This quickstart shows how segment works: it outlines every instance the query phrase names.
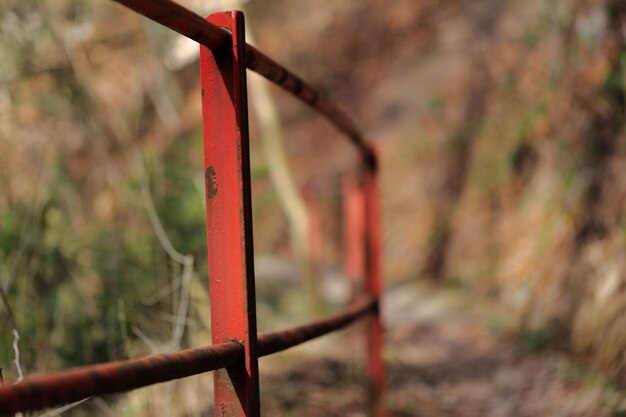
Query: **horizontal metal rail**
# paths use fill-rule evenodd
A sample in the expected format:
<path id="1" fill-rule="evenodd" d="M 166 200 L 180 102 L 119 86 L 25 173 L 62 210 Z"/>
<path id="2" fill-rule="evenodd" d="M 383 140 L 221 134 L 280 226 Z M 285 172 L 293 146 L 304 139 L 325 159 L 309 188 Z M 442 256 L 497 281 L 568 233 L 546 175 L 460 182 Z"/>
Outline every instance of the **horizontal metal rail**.
<path id="1" fill-rule="evenodd" d="M 252 46 L 246 44 L 246 68 L 256 72 L 298 98 L 325 116 L 357 146 L 368 169 L 375 170 L 377 165 L 377 157 L 355 124 L 347 115 L 318 93 L 315 89 L 300 78 Z M 232 35 L 210 23 L 197 14 L 170 0 L 113 0 L 205 46 L 215 52 L 230 48 Z"/>
<path id="2" fill-rule="evenodd" d="M 258 351 L 259 357 L 267 356 L 277 352 L 285 350 L 313 339 L 340 329 L 350 324 L 361 317 L 373 311 L 375 311 L 378 305 L 378 300 L 368 297 L 366 300 L 355 303 L 342 312 L 321 320 L 297 327 L 280 331 L 263 334 L 258 336 Z"/>
<path id="3" fill-rule="evenodd" d="M 91 396 L 118 393 L 176 379 L 190 376 L 235 365 L 243 360 L 244 350 L 243 346 L 236 342 L 226 342 L 217 345 L 136 359 L 80 367 L 46 375 L 28 377 L 16 384 L 0 386 L 0 415 L 8 415 L 16 412 L 33 411 L 82 400 Z M 376 299 L 368 298 L 350 306 L 344 311 L 324 319 L 300 326 L 275 332 L 269 332 L 258 337 L 258 353 L 260 357 L 273 354 L 301 344 L 347 326 L 363 316 L 375 310 L 378 304 Z"/>
<path id="4" fill-rule="evenodd" d="M 139 359 L 119 361 L 76 368 L 45 375 L 29 377 L 13 385 L 4 385 L 0 387 L 0 415 L 7 415 L 20 411 L 32 411 L 56 406 L 81 400 L 91 396 L 117 393 L 158 383 L 194 375 L 230 366 L 242 361 L 244 354 L 244 346 L 235 342 L 227 342 L 221 344 L 173 353 L 154 355 Z"/>

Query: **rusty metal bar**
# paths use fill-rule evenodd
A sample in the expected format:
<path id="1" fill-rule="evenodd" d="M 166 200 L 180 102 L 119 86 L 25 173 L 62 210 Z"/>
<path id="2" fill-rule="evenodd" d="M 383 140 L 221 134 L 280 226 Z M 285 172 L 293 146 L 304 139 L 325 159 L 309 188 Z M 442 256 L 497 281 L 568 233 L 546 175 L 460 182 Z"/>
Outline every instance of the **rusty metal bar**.
<path id="1" fill-rule="evenodd" d="M 0 386 L 0 415 L 7 415 L 21 411 L 32 411 L 57 406 L 87 398 L 94 395 L 113 394 L 158 383 L 194 375 L 234 365 L 243 361 L 244 349 L 241 344 L 234 342 L 227 342 L 216 345 L 166 354 L 154 355 L 139 359 L 120 361 L 81 367 L 45 375 L 28 377 L 14 385 L 7 384 Z"/>
<path id="2" fill-rule="evenodd" d="M 321 95 L 315 89 L 300 78 L 252 46 L 247 45 L 246 64 L 248 68 L 256 72 L 298 98 L 323 115 L 337 128 L 345 134 L 358 149 L 367 168 L 376 171 L 377 159 L 355 123 L 342 111 Z"/>
<path id="3" fill-rule="evenodd" d="M 355 303 L 342 312 L 321 320 L 297 327 L 280 331 L 263 334 L 258 336 L 258 347 L 259 357 L 266 356 L 295 346 L 345 327 L 361 317 L 377 309 L 378 299 L 368 298 Z"/>
<path id="4" fill-rule="evenodd" d="M 226 50 L 231 48 L 231 35 L 205 20 L 206 19 L 171 0 L 113 0 L 152 20 L 177 32 L 182 35 L 199 43 L 214 51 Z"/>
<path id="5" fill-rule="evenodd" d="M 202 92 L 203 133 L 206 198 L 206 215 L 209 283 L 212 331 L 212 340 L 215 344 L 235 339 L 245 347 L 245 358 L 241 365 L 214 372 L 216 417 L 257 417 L 259 413 L 259 395 L 254 266 L 247 102 L 246 71 L 244 64 L 245 44 L 244 14 L 235 11 L 212 14 L 207 18 L 211 24 L 231 30 L 231 47 L 228 51 L 214 52 L 200 45 L 200 61 Z"/>
<path id="6" fill-rule="evenodd" d="M 350 139 L 353 144 L 358 148 L 367 167 L 372 170 L 376 169 L 377 161 L 375 153 L 371 150 L 357 126 L 347 115 L 318 93 L 315 89 L 300 78 L 252 46 L 245 44 L 245 65 L 301 100 L 322 114 Z M 208 22 L 197 14 L 170 0 L 113 0 L 199 43 L 216 52 L 229 49 L 231 44 L 231 35 L 215 25 Z"/>

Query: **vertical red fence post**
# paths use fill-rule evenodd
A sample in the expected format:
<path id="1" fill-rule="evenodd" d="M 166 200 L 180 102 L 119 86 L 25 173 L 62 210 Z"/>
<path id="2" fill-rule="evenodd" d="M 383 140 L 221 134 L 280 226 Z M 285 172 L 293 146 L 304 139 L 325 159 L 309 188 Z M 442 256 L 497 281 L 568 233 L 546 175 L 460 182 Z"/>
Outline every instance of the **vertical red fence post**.
<path id="1" fill-rule="evenodd" d="M 342 185 L 343 205 L 343 217 L 342 221 L 343 229 L 344 251 L 344 273 L 350 281 L 354 297 L 364 291 L 365 249 L 365 203 L 363 185 L 358 182 L 360 181 L 349 174 L 343 181 Z"/>
<path id="2" fill-rule="evenodd" d="M 364 176 L 365 215 L 366 265 L 366 290 L 370 296 L 375 297 L 378 301 L 377 307 L 368 320 L 368 362 L 370 405 L 370 416 L 375 417 L 383 417 L 385 414 L 383 397 L 385 380 L 384 371 L 384 364 L 382 356 L 382 346 L 383 328 L 380 313 L 380 298 L 382 294 L 381 269 L 381 242 L 379 197 L 377 172 L 376 168 L 367 167 Z"/>
<path id="3" fill-rule="evenodd" d="M 246 77 L 244 21 L 243 14 L 235 11 L 211 14 L 207 19 L 210 23 L 226 29 L 232 33 L 232 48 L 214 52 L 200 45 L 200 65 L 201 69 L 205 173 L 208 264 L 211 308 L 212 340 L 214 344 L 230 341 L 237 341 L 245 347 L 245 360 L 243 364 L 214 372 L 215 390 L 215 416 L 234 417 L 259 417 L 258 365 L 253 250 Z"/>

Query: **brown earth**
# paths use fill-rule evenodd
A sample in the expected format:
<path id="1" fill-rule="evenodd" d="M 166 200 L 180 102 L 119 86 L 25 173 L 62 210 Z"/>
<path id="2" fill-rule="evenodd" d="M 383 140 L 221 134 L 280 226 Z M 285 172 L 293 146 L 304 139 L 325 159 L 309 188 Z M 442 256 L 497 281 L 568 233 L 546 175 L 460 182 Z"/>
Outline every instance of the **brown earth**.
<path id="1" fill-rule="evenodd" d="M 402 286 L 389 291 L 385 298 L 387 327 L 385 356 L 387 361 L 387 408 L 390 416 L 475 417 L 623 416 L 626 411 L 626 398 L 605 379 L 589 372 L 568 360 L 565 355 L 553 351 L 529 352 L 528 347 L 498 334 L 498 316 L 484 308 L 469 307 L 455 291 L 442 293 L 415 286 Z M 351 330 L 325 345 L 316 341 L 317 348 L 301 354 L 294 350 L 289 358 L 271 357 L 262 361 L 261 373 L 263 414 L 267 416 L 365 416 L 367 404 L 358 358 L 359 342 L 352 340 L 358 332 Z M 344 347 L 328 355 L 322 352 L 334 343 Z"/>

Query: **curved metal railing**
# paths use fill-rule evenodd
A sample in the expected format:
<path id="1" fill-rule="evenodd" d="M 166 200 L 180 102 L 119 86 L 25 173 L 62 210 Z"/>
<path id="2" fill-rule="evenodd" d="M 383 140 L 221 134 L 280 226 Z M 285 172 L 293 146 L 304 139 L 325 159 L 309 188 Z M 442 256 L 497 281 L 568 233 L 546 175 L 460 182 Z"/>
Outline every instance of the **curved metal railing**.
<path id="1" fill-rule="evenodd" d="M 270 58 L 251 45 L 246 45 L 245 64 L 247 68 L 259 74 L 282 88 L 325 116 L 357 146 L 367 164 L 372 168 L 376 167 L 376 156 L 355 123 L 342 111 L 335 106 L 299 77 Z M 128 7 L 152 20 L 161 24 L 204 46 L 213 51 L 222 51 L 230 49 L 232 35 L 212 24 L 199 15 L 170 0 L 113 0 Z"/>
<path id="2" fill-rule="evenodd" d="M 214 370 L 216 415 L 259 416 L 257 358 L 278 352 L 339 329 L 361 318 L 368 318 L 367 340 L 370 407 L 370 415 L 382 417 L 383 365 L 381 356 L 382 332 L 379 310 L 379 299 L 381 291 L 379 218 L 376 176 L 377 168 L 376 153 L 350 118 L 300 78 L 245 42 L 243 16 L 240 12 L 218 13 L 204 18 L 170 0 L 113 0 L 201 44 L 201 66 L 207 202 L 207 222 L 212 320 L 212 346 L 130 360 L 81 367 L 44 375 L 28 377 L 16 384 L 0 386 L 0 415 L 52 407 L 98 395 L 116 393 Z M 257 336 L 252 248 L 251 209 L 245 67 L 258 73 L 298 98 L 323 115 L 359 149 L 364 169 L 357 180 L 350 181 L 345 198 L 358 204 L 348 204 L 344 220 L 354 235 L 352 241 L 364 261 L 363 295 L 343 312 L 302 326 Z"/>

